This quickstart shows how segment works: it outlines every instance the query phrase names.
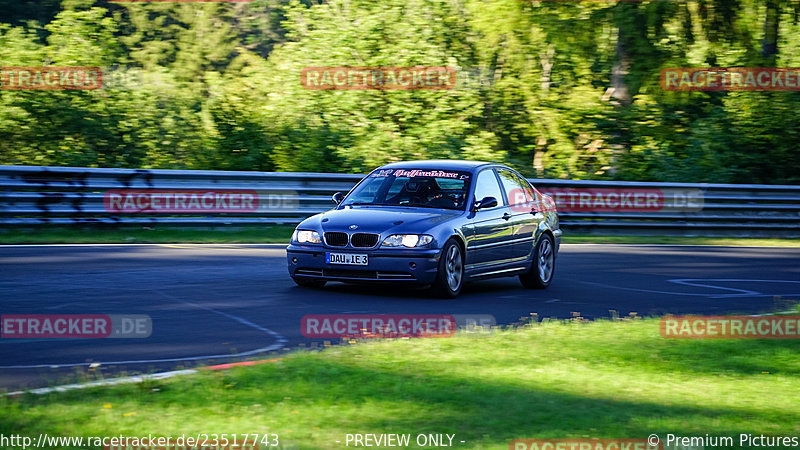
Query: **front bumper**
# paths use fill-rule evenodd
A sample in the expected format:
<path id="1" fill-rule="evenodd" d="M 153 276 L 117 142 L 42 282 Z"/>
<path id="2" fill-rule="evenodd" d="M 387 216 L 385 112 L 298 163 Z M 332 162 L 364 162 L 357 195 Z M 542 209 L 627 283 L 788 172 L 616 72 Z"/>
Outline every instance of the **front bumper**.
<path id="1" fill-rule="evenodd" d="M 322 279 L 336 281 L 377 282 L 397 282 L 417 284 L 432 284 L 436 278 L 441 249 L 376 249 L 332 248 L 319 245 L 306 245 L 290 244 L 286 249 L 289 274 L 293 277 L 309 279 Z M 326 252 L 341 253 L 364 254 L 368 255 L 368 266 L 332 264 L 326 263 Z"/>

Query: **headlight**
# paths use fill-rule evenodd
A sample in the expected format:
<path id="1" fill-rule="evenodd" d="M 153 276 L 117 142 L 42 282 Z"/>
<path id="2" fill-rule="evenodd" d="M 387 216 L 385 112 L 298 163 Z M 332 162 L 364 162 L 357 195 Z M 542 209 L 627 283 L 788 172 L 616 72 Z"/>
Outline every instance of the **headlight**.
<path id="1" fill-rule="evenodd" d="M 321 239 L 319 233 L 315 231 L 309 230 L 295 230 L 292 237 L 292 240 L 299 243 L 312 243 L 317 244 L 321 243 Z"/>
<path id="2" fill-rule="evenodd" d="M 403 234 L 396 234 L 388 237 L 383 241 L 382 246 L 391 247 L 399 247 L 401 246 L 409 248 L 426 246 L 433 241 L 433 237 L 429 235 Z"/>

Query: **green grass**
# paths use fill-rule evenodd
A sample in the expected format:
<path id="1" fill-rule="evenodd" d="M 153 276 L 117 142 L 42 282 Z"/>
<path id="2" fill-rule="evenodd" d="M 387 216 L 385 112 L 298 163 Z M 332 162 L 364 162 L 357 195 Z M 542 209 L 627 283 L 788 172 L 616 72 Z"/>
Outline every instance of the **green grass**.
<path id="1" fill-rule="evenodd" d="M 294 225 L 265 225 L 263 226 L 233 226 L 225 228 L 183 227 L 158 226 L 153 228 L 127 226 L 115 227 L 56 227 L 10 228 L 0 231 L 0 244 L 57 244 L 80 243 L 287 243 L 294 228 Z M 587 234 L 577 234 L 566 232 L 563 239 L 564 243 L 650 244 L 754 246 L 800 247 L 800 239 L 791 239 L 735 238 L 715 237 L 647 236 L 607 236 Z"/>
<path id="2" fill-rule="evenodd" d="M 480 335 L 460 334 L 453 338 L 368 342 L 350 346 L 336 346 L 320 352 L 295 352 L 274 363 L 219 372 L 207 372 L 168 380 L 36 396 L 0 399 L 0 433 L 100 436 L 153 434 L 176 437 L 184 433 L 278 433 L 281 440 L 308 449 L 343 448 L 346 433 L 456 433 L 457 448 L 507 449 L 509 441 L 516 438 L 646 438 L 650 433 L 692 436 L 736 436 L 740 433 L 800 436 L 800 349 L 794 341 L 764 340 L 666 340 L 659 336 L 657 319 L 589 322 L 548 322 Z"/>

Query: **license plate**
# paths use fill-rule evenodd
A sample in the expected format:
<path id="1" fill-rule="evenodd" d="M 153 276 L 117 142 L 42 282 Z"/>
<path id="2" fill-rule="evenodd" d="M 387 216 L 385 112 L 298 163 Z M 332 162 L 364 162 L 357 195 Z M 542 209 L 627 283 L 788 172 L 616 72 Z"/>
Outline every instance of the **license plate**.
<path id="1" fill-rule="evenodd" d="M 368 265 L 368 255 L 364 254 L 333 253 L 326 253 L 326 263 L 331 264 L 354 265 L 361 265 L 363 266 Z"/>

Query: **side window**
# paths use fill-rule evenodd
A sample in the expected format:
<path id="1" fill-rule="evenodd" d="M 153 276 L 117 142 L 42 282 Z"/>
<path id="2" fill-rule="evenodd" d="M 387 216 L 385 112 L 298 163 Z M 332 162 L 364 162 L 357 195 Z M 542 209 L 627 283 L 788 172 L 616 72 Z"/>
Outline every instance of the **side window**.
<path id="1" fill-rule="evenodd" d="M 478 201 L 486 197 L 494 197 L 497 199 L 498 205 L 504 205 L 503 197 L 494 172 L 492 169 L 486 169 L 479 173 L 476 180 L 475 197 L 475 201 Z"/>
<path id="2" fill-rule="evenodd" d="M 526 202 L 535 202 L 536 200 L 535 195 L 531 186 L 529 182 L 518 175 L 518 178 L 521 185 L 525 194 Z"/>
<path id="3" fill-rule="evenodd" d="M 503 188 L 507 195 L 510 205 L 517 205 L 529 203 L 531 201 L 532 193 L 528 185 L 519 179 L 515 173 L 505 169 L 499 169 L 498 173 L 502 182 Z"/>

